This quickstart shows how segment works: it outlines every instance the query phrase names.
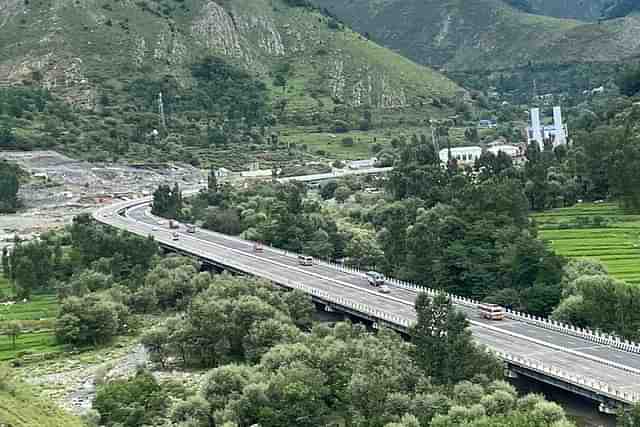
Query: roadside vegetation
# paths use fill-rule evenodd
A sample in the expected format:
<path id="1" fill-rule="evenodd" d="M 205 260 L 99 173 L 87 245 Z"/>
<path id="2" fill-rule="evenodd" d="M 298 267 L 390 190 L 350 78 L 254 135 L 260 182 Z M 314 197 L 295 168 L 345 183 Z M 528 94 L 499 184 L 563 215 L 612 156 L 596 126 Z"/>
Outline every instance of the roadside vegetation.
<path id="1" fill-rule="evenodd" d="M 98 387 L 91 418 L 105 426 L 126 425 L 210 426 L 214 425 L 313 426 L 331 424 L 416 427 L 421 426 L 571 426 L 560 407 L 533 395 L 519 398 L 512 386 L 500 380 L 502 369 L 496 359 L 474 344 L 464 316 L 453 310 L 447 298 L 439 297 L 432 301 L 424 295 L 416 303 L 419 319 L 412 333 L 412 342 L 407 342 L 391 331 L 368 332 L 364 327 L 341 321 L 332 327 L 312 323 L 310 315 L 313 309 L 308 295 L 276 289 L 260 280 L 202 273 L 194 276 L 193 270 L 189 275 L 205 286 L 198 292 L 182 299 L 176 316 L 144 332 L 142 340 L 159 370 L 187 369 L 207 372 L 199 386 L 182 386 L 157 380 L 149 372 L 142 370 L 127 379 L 114 379 Z M 169 258 L 165 262 L 174 263 L 180 260 Z M 157 275 L 152 270 L 147 279 Z"/>

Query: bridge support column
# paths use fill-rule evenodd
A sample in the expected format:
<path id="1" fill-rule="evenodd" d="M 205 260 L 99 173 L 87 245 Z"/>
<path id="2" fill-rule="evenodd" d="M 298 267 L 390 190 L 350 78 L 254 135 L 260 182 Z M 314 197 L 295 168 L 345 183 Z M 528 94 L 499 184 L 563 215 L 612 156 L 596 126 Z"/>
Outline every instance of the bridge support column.
<path id="1" fill-rule="evenodd" d="M 617 407 L 608 403 L 600 403 L 598 408 L 599 412 L 606 414 L 613 415 L 617 414 Z"/>
<path id="2" fill-rule="evenodd" d="M 504 369 L 504 377 L 506 378 L 515 379 L 519 377 L 518 373 L 512 369 L 510 367 L 508 364 L 505 364 Z"/>

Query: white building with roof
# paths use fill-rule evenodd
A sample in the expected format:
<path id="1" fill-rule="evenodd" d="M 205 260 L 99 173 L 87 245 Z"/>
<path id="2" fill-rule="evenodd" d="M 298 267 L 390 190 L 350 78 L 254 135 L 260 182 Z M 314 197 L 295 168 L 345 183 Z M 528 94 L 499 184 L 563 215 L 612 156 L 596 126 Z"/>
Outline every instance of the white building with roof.
<path id="1" fill-rule="evenodd" d="M 482 148 L 478 146 L 469 146 L 465 147 L 454 147 L 450 149 L 444 149 L 440 150 L 439 155 L 440 161 L 446 164 L 449 160 L 449 151 L 450 151 L 452 159 L 456 159 L 457 163 L 461 165 L 470 165 L 474 164 L 477 159 L 479 159 L 482 153 Z"/>

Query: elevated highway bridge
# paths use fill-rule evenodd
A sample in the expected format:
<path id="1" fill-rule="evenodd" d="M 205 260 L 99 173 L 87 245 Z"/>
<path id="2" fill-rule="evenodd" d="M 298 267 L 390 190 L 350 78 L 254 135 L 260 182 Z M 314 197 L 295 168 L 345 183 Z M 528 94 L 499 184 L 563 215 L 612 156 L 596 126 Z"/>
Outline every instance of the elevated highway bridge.
<path id="1" fill-rule="evenodd" d="M 327 311 L 343 312 L 371 322 L 374 327 L 384 325 L 404 333 L 416 319 L 414 303 L 419 292 L 435 294 L 433 290 L 390 278 L 387 282 L 391 290 L 390 294 L 383 294 L 370 287 L 363 272 L 318 260 L 311 266 L 299 266 L 296 254 L 268 247 L 261 253 L 253 252 L 253 242 L 205 230 L 189 233 L 182 227 L 179 231 L 179 240 L 172 240 L 173 231 L 150 214 L 151 197 L 113 204 L 94 212 L 94 218 L 101 223 L 142 236 L 153 236 L 161 246 L 231 271 L 261 277 L 283 287 L 302 290 L 311 295 L 315 302 L 323 305 Z M 454 305 L 466 313 L 474 338 L 502 359 L 509 374 L 527 376 L 553 385 L 594 400 L 603 412 L 613 412 L 617 407 L 630 405 L 640 400 L 640 346 L 617 338 L 512 311 L 507 311 L 507 319 L 500 321 L 483 320 L 478 314 L 476 301 L 451 295 Z"/>

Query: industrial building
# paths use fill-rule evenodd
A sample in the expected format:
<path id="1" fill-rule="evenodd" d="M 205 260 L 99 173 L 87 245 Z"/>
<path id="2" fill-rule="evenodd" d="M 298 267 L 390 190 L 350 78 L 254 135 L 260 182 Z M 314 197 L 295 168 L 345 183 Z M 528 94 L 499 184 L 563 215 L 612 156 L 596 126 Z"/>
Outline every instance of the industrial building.
<path id="1" fill-rule="evenodd" d="M 567 144 L 568 138 L 568 132 L 565 122 L 563 124 L 561 107 L 557 106 L 553 108 L 553 124 L 549 125 L 543 125 L 540 118 L 540 108 L 532 108 L 530 112 L 530 125 L 527 129 L 527 143 L 530 144 L 535 141 L 542 147 L 545 142 L 551 142 L 554 148 L 558 146 Z"/>

